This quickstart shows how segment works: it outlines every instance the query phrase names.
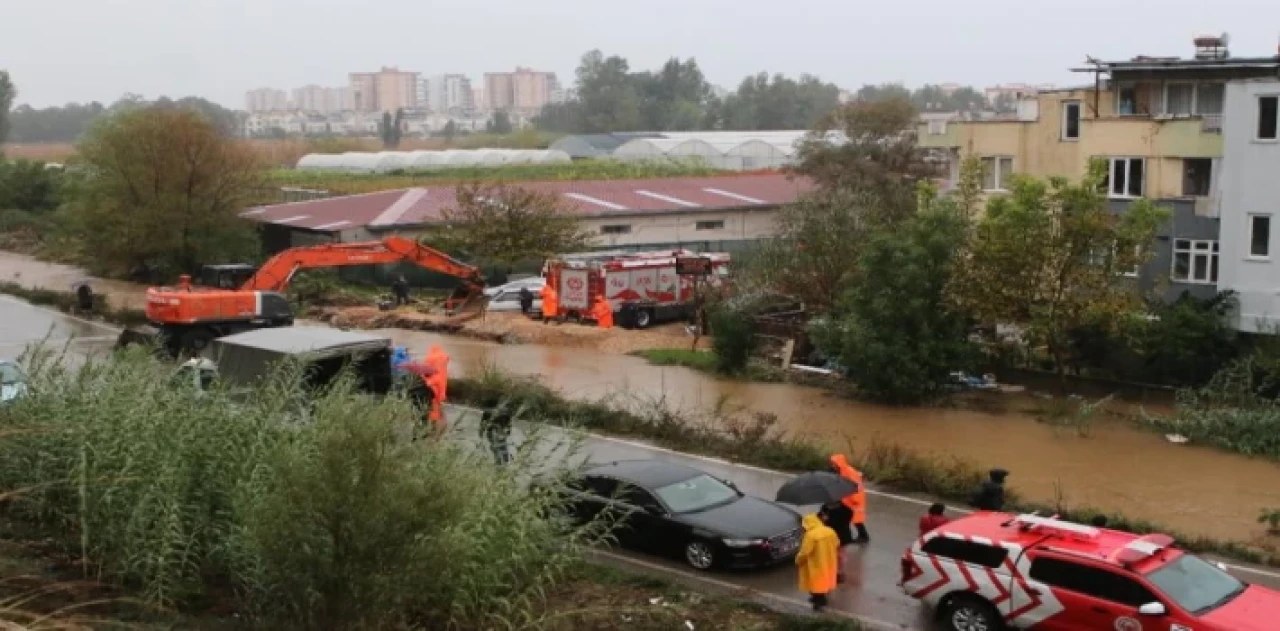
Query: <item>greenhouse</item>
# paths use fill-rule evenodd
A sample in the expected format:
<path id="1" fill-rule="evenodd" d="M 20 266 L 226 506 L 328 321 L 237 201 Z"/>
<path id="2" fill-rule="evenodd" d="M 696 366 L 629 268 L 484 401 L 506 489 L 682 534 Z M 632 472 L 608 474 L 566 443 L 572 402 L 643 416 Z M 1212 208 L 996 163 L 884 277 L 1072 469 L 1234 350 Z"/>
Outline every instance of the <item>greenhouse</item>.
<path id="1" fill-rule="evenodd" d="M 368 173 L 474 167 L 492 167 L 510 164 L 559 164 L 571 162 L 571 158 L 566 152 L 555 150 L 529 150 L 480 149 L 476 150 L 458 150 L 395 152 L 350 152 L 342 154 L 307 154 L 299 160 L 296 168 L 303 170 L 323 170 Z"/>
<path id="2" fill-rule="evenodd" d="M 635 161 L 644 160 L 698 160 L 713 168 L 738 171 L 748 170 L 777 169 L 793 163 L 801 143 L 809 137 L 809 132 L 798 130 L 777 131 L 668 132 L 664 132 L 658 137 L 635 138 L 616 148 L 609 157 L 619 160 Z M 828 138 L 831 143 L 843 143 L 843 135 L 833 132 Z"/>

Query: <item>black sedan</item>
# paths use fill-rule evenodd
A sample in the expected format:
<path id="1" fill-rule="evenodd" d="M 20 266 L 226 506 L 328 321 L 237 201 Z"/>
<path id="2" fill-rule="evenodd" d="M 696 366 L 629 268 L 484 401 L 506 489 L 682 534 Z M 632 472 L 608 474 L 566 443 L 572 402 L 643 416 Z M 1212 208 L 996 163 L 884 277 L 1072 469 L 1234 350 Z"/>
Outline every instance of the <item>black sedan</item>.
<path id="1" fill-rule="evenodd" d="M 612 534 L 620 545 L 633 549 L 682 558 L 695 569 L 764 567 L 790 560 L 798 550 L 802 533 L 800 516 L 792 510 L 772 502 L 744 494 L 731 484 L 692 467 L 655 460 L 630 460 L 592 466 L 570 485 L 568 498 L 576 520 L 585 521 L 600 518 L 617 520 Z"/>

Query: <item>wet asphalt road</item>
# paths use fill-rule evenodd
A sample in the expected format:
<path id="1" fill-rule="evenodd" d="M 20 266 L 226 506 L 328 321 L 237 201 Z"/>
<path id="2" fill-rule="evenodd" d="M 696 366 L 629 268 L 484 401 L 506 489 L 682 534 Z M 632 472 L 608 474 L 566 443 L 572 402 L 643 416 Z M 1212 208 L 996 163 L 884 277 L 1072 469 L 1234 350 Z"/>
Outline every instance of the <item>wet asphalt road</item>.
<path id="1" fill-rule="evenodd" d="M 868 527 L 873 541 L 867 546 L 852 547 L 848 555 L 847 582 L 831 596 L 830 614 L 858 619 L 868 628 L 893 629 L 930 629 L 929 614 L 897 588 L 900 556 L 917 535 L 917 520 L 931 501 L 869 490 Z M 110 351 L 118 330 L 102 324 L 82 321 L 0 294 L 0 357 L 18 357 L 29 344 L 45 342 L 65 347 L 72 358 Z M 741 591 L 763 603 L 788 610 L 805 610 L 807 595 L 797 590 L 795 570 L 789 564 L 765 571 L 696 573 L 679 561 L 614 551 L 601 554 L 612 560 L 717 591 Z M 603 462 L 625 459 L 649 458 L 683 463 L 733 481 L 743 492 L 771 499 L 789 475 L 702 457 L 682 454 L 626 440 L 587 435 L 575 447 L 562 449 L 578 461 Z M 1280 589 L 1280 571 L 1232 565 L 1232 572 L 1246 581 Z M 472 410 L 451 406 L 448 417 L 462 435 L 476 435 L 470 428 L 476 414 Z M 518 427 L 512 441 L 518 444 L 523 434 Z M 563 444 L 566 439 L 556 438 L 553 442 Z M 949 509 L 953 516 L 961 510 Z"/>

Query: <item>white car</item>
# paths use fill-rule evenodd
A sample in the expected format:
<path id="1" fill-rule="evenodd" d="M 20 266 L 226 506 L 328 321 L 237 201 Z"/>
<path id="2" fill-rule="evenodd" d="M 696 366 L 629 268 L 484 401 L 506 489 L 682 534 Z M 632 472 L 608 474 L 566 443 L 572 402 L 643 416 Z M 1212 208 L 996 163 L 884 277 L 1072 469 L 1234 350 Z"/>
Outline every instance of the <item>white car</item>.
<path id="1" fill-rule="evenodd" d="M 519 293 L 519 288 L 513 289 L 503 290 L 496 294 L 489 297 L 488 310 L 497 312 L 520 311 Z M 542 303 L 540 287 L 530 287 L 530 291 L 534 292 L 534 298 L 530 312 L 541 314 Z"/>
<path id="2" fill-rule="evenodd" d="M 7 403 L 27 394 L 29 390 L 28 379 L 25 373 L 15 362 L 5 359 L 0 359 L 0 404 Z"/>
<path id="3" fill-rule="evenodd" d="M 499 286 L 486 288 L 484 291 L 484 295 L 491 298 L 498 295 L 499 293 L 510 292 L 518 294 L 519 290 L 523 287 L 527 287 L 537 295 L 540 289 L 545 286 L 545 279 L 540 276 L 534 276 L 513 281 Z"/>

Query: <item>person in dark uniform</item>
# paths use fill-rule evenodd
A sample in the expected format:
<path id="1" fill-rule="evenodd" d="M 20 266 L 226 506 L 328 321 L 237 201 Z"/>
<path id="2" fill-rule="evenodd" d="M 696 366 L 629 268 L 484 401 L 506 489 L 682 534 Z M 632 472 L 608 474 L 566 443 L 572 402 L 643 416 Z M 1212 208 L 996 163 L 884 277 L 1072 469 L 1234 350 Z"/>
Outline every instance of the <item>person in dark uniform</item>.
<path id="1" fill-rule="evenodd" d="M 93 311 L 94 303 L 94 296 L 92 290 L 87 282 L 79 284 L 76 288 L 77 306 L 80 311 L 88 313 Z"/>
<path id="2" fill-rule="evenodd" d="M 409 290 L 407 282 L 404 276 L 400 275 L 392 284 L 392 289 L 395 301 L 395 306 L 407 305 L 409 302 Z"/>
<path id="3" fill-rule="evenodd" d="M 989 480 L 983 483 L 971 499 L 971 504 L 980 510 L 995 511 L 1002 511 L 1004 504 L 1004 483 L 1009 474 L 1007 470 L 1000 468 L 994 468 L 989 471 Z"/>
<path id="4" fill-rule="evenodd" d="M 522 314 L 527 316 L 530 312 L 533 304 L 534 296 L 531 290 L 527 287 L 522 287 L 519 292 L 519 301 Z"/>

